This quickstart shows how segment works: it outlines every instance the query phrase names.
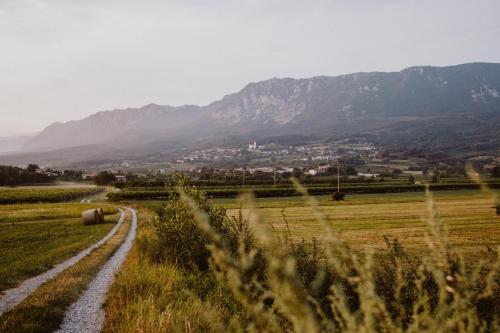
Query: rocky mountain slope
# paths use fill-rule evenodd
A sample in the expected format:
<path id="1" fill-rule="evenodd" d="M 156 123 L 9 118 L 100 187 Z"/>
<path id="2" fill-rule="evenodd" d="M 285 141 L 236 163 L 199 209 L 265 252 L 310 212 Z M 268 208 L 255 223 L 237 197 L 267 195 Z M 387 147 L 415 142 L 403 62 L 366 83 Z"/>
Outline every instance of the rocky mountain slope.
<path id="1" fill-rule="evenodd" d="M 81 120 L 64 123 L 56 123 L 48 127 L 24 146 L 25 151 L 43 151 L 87 145 L 104 145 L 109 149 L 138 148 L 158 149 L 173 142 L 211 141 L 216 142 L 235 136 L 260 137 L 297 134 L 319 137 L 364 136 L 382 144 L 390 144 L 396 141 L 402 144 L 414 144 L 429 148 L 442 148 L 451 145 L 498 145 L 500 122 L 500 64 L 484 63 L 473 63 L 446 67 L 435 67 L 423 66 L 407 68 L 399 72 L 382 72 L 358 73 L 332 77 L 315 77 L 307 79 L 273 79 L 249 84 L 237 93 L 229 95 L 206 106 L 184 106 L 178 107 L 149 105 L 139 108 L 101 112 Z"/>
<path id="2" fill-rule="evenodd" d="M 500 64 L 489 64 L 476 63 L 449 67 L 413 67 L 394 73 L 361 73 L 332 77 L 319 77 L 298 80 L 288 79 L 274 79 L 249 85 L 240 91 L 208 106 L 211 116 L 238 130 L 248 129 L 265 132 L 269 127 L 275 132 L 322 134 L 327 133 L 358 134 L 384 128 L 393 124 L 446 118 L 453 122 L 458 118 L 467 118 L 471 119 L 498 116 L 500 112 Z M 457 131 L 464 130 L 458 126 Z"/>

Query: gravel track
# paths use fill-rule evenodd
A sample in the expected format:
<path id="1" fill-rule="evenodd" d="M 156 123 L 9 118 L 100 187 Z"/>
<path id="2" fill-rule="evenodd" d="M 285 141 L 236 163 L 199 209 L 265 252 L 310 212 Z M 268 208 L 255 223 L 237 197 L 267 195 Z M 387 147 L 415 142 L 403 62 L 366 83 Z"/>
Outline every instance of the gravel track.
<path id="1" fill-rule="evenodd" d="M 20 303 L 30 295 L 41 285 L 51 279 L 52 279 L 65 270 L 79 262 L 82 259 L 90 254 L 94 250 L 102 245 L 110 239 L 118 230 L 124 221 L 125 215 L 123 210 L 119 209 L 120 213 L 120 217 L 118 222 L 106 236 L 88 248 L 82 251 L 75 256 L 61 263 L 56 265 L 51 269 L 37 276 L 28 279 L 21 283 L 18 287 L 4 291 L 2 296 L 0 298 L 0 316 Z"/>
<path id="2" fill-rule="evenodd" d="M 81 295 L 79 300 L 71 305 L 66 312 L 60 329 L 55 332 L 62 333 L 72 333 L 76 332 L 83 333 L 96 333 L 101 331 L 105 320 L 105 313 L 102 307 L 106 299 L 109 290 L 113 282 L 115 275 L 121 266 L 132 246 L 136 234 L 137 224 L 137 214 L 135 210 L 128 208 L 132 215 L 132 220 L 130 229 L 127 237 L 110 259 L 106 262 L 93 280 L 85 292 Z"/>

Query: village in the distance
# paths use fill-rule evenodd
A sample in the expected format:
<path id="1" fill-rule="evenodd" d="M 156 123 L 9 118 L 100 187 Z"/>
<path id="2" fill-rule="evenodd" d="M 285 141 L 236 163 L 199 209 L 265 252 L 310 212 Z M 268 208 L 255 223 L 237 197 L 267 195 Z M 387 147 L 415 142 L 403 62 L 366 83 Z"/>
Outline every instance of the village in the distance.
<path id="1" fill-rule="evenodd" d="M 245 174 L 257 176 L 261 175 L 284 178 L 297 177 L 310 178 L 337 175 L 338 171 L 343 177 L 356 178 L 367 181 L 381 180 L 385 177 L 407 177 L 412 183 L 420 184 L 419 176 L 431 176 L 436 174 L 445 177 L 456 177 L 465 176 L 465 169 L 455 160 L 443 160 L 439 154 L 420 154 L 403 150 L 399 152 L 378 147 L 372 143 L 355 141 L 347 139 L 335 142 L 292 145 L 272 144 L 260 144 L 255 140 L 242 147 L 216 147 L 207 149 L 186 151 L 181 150 L 168 159 L 140 160 L 125 160 L 120 163 L 101 164 L 97 166 L 80 168 L 55 169 L 50 166 L 38 166 L 37 172 L 53 179 L 64 179 L 92 181 L 102 172 L 110 173 L 118 183 L 129 180 L 159 178 L 180 172 L 187 174 L 196 179 L 203 174 L 210 174 L 214 177 L 225 177 Z M 475 168 L 486 174 L 495 173 L 495 167 L 500 161 L 498 157 L 485 155 L 472 158 Z M 26 169 L 29 165 L 18 165 Z"/>

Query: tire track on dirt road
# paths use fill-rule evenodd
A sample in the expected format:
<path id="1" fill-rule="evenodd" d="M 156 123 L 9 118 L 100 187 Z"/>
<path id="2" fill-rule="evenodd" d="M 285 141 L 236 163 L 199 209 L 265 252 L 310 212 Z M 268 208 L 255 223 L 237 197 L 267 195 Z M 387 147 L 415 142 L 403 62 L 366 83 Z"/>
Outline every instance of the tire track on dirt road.
<path id="1" fill-rule="evenodd" d="M 134 209 L 128 208 L 132 216 L 131 226 L 127 237 L 110 259 L 105 263 L 85 292 L 81 295 L 79 300 L 71 305 L 66 312 L 60 329 L 55 332 L 62 333 L 71 333 L 75 332 L 84 333 L 96 333 L 101 331 L 105 320 L 105 313 L 103 307 L 108 292 L 114 280 L 115 275 L 121 266 L 127 255 L 132 247 L 136 234 L 137 226 L 137 213 Z"/>

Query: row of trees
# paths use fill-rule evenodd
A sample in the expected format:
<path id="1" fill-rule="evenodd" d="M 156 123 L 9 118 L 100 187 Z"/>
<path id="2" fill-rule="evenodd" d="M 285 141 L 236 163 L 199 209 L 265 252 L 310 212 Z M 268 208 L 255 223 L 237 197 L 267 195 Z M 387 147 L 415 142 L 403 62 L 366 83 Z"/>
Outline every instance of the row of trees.
<path id="1" fill-rule="evenodd" d="M 115 181 L 116 183 L 116 177 L 115 175 L 111 173 L 106 171 L 103 171 L 98 173 L 94 180 L 96 185 L 101 186 L 106 186 L 114 183 Z"/>
<path id="2" fill-rule="evenodd" d="M 62 170 L 42 169 L 38 164 L 30 164 L 25 168 L 13 166 L 4 166 L 0 165 L 0 186 L 7 186 L 14 187 L 18 185 L 25 185 L 47 183 L 55 181 L 53 180 L 74 181 L 78 181 L 82 179 L 83 171 L 73 170 Z"/>
<path id="3" fill-rule="evenodd" d="M 40 168 L 36 165 L 32 164 L 26 168 L 22 168 L 13 166 L 0 166 L 0 186 L 8 186 L 13 187 L 18 185 L 31 184 L 46 183 L 51 181 L 51 177 L 45 174 L 36 172 Z"/>

